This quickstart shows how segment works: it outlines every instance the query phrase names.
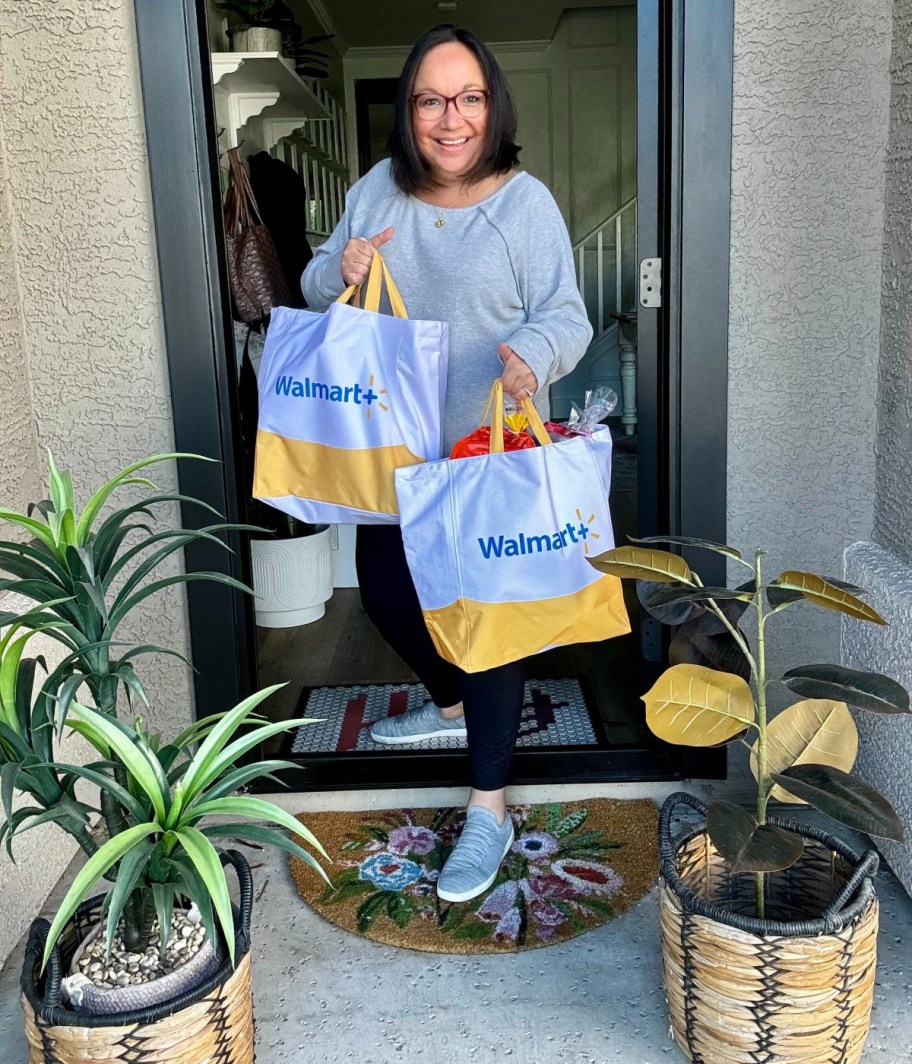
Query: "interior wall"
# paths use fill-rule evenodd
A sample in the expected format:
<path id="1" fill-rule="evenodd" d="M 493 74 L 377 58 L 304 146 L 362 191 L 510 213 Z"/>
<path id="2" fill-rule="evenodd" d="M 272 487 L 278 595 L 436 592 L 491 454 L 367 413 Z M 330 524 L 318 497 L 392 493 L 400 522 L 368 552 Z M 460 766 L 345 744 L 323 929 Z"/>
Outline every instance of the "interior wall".
<path id="1" fill-rule="evenodd" d="M 740 0 L 735 9 L 728 413 L 728 538 L 742 550 L 767 549 L 766 570 L 770 575 L 785 567 L 839 574 L 844 547 L 853 541 L 870 537 L 874 517 L 875 401 L 879 339 L 885 161 L 889 111 L 891 0 L 859 4 L 854 0 Z M 839 615 L 805 606 L 787 612 L 771 624 L 774 665 L 839 659 Z"/>
<path id="2" fill-rule="evenodd" d="M 129 0 L 85 0 L 48 4 L 42 0 L 0 0 L 0 108 L 5 181 L 0 204 L 0 243 L 6 252 L 15 233 L 15 256 L 0 254 L 0 369 L 5 374 L 0 436 L 3 442 L 0 481 L 4 503 L 39 491 L 33 440 L 52 449 L 60 465 L 72 470 L 80 497 L 137 458 L 174 449 L 132 4 Z M 73 851 L 58 831 L 14 866 L 0 855 L 0 957 L 30 921 Z M 153 703 L 146 720 L 168 733 L 191 720 L 193 703 L 189 671 L 173 658 L 143 658 L 143 675 Z M 163 644 L 188 653 L 184 594 L 179 588 L 155 597 L 122 629 L 123 638 Z M 163 466 L 153 476 L 162 489 L 176 488 L 174 470 Z M 22 483 L 9 488 L 21 461 Z M 176 507 L 161 520 L 180 518 Z"/>
<path id="3" fill-rule="evenodd" d="M 505 73 L 516 103 L 519 118 L 518 141 L 522 147 L 520 165 L 550 187 L 567 223 L 572 241 L 584 235 L 636 193 L 636 10 L 634 6 L 565 11 L 552 41 L 490 42 L 490 47 Z M 408 48 L 349 49 L 344 58 L 344 78 L 350 145 L 357 144 L 353 87 L 357 79 L 398 77 L 408 53 Z"/>

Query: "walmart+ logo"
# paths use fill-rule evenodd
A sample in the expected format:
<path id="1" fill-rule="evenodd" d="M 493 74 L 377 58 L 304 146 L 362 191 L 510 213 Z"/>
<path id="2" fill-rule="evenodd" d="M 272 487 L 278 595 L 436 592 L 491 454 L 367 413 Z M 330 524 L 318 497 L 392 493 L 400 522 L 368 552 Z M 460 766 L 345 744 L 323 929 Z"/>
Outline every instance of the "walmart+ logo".
<path id="1" fill-rule="evenodd" d="M 384 388 L 374 391 L 375 375 L 369 375 L 367 390 L 358 383 L 350 385 L 327 384 L 314 381 L 307 376 L 302 380 L 283 374 L 277 380 L 275 389 L 276 395 L 304 399 L 312 399 L 343 404 L 349 404 L 365 407 L 366 418 L 370 421 L 374 403 L 383 411 L 389 411 L 388 405 L 381 398 L 387 395 L 388 390 Z"/>
<path id="2" fill-rule="evenodd" d="M 535 534 L 520 531 L 513 538 L 502 535 L 495 537 L 478 538 L 478 543 L 484 559 L 529 555 L 563 550 L 574 545 L 582 543 L 585 555 L 589 554 L 589 538 L 596 540 L 600 538 L 600 534 L 591 527 L 595 520 L 595 515 L 591 513 L 585 521 L 579 508 L 575 512 L 578 523 L 568 522 L 561 528 L 554 531 Z"/>

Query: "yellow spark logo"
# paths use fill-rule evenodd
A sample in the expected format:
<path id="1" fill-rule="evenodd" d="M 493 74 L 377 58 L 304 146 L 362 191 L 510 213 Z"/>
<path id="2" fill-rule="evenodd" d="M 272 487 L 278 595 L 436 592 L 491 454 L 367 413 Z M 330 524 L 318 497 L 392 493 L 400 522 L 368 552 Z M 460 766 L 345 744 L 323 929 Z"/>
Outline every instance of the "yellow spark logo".
<path id="1" fill-rule="evenodd" d="M 367 391 L 362 393 L 362 399 L 367 404 L 366 417 L 369 421 L 372 416 L 372 404 L 376 399 L 378 407 L 387 413 L 389 409 L 387 404 L 383 402 L 380 397 L 388 394 L 388 390 L 383 388 L 374 393 L 373 388 L 375 380 L 374 375 L 369 375 L 369 387 Z"/>
<path id="2" fill-rule="evenodd" d="M 581 509 L 577 508 L 575 512 L 580 523 L 577 532 L 584 543 L 584 554 L 589 555 L 589 544 L 588 540 L 590 536 L 596 540 L 600 539 L 600 534 L 590 528 L 595 520 L 595 514 L 590 514 L 588 518 L 584 522 Z"/>

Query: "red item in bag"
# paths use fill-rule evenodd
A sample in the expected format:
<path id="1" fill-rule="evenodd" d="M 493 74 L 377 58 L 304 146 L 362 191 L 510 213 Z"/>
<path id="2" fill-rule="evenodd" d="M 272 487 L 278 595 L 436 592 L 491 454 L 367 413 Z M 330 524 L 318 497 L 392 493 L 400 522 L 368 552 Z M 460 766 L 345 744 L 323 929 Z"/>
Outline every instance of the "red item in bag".
<path id="1" fill-rule="evenodd" d="M 450 459 L 456 459 L 490 454 L 491 427 L 485 425 L 480 427 L 456 442 L 451 450 Z M 516 433 L 508 429 L 503 429 L 504 451 L 516 451 L 536 446 L 535 440 L 525 431 Z"/>

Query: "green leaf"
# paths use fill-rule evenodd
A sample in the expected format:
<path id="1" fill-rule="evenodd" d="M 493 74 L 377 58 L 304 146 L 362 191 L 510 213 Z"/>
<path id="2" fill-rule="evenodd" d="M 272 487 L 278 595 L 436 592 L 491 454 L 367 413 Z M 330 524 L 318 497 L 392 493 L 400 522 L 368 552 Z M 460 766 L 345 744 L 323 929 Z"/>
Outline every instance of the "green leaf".
<path id="1" fill-rule="evenodd" d="M 170 790 L 156 758 L 136 744 L 137 735 L 120 722 L 78 703 L 74 703 L 71 710 L 101 736 L 110 749 L 114 750 L 136 782 L 149 797 L 159 824 L 164 827 L 167 819 L 167 809 L 170 804 Z"/>
<path id="2" fill-rule="evenodd" d="M 233 967 L 235 963 L 235 940 L 234 921 L 225 873 L 218 854 L 209 839 L 195 828 L 187 826 L 173 834 L 189 857 L 206 887 L 225 937 L 231 961 Z"/>
<path id="3" fill-rule="evenodd" d="M 235 822 L 210 825 L 201 828 L 203 834 L 210 838 L 227 838 L 257 844 L 261 844 L 275 847 L 301 860 L 313 868 L 330 884 L 330 881 L 325 872 L 312 855 L 298 844 L 276 830 L 244 822 Z"/>
<path id="4" fill-rule="evenodd" d="M 805 697 L 843 701 L 856 708 L 885 714 L 910 713 L 910 699 L 908 691 L 900 684 L 885 675 L 852 669 L 841 665 L 818 664 L 797 667 L 785 673 L 781 679 L 783 684 L 796 693 Z"/>
<path id="5" fill-rule="evenodd" d="M 692 604 L 700 604 L 711 600 L 718 601 L 734 600 L 749 603 L 753 597 L 750 593 L 725 587 L 703 586 L 705 587 L 669 586 L 663 589 L 657 588 L 649 595 L 650 607 L 654 609 L 669 605 Z"/>
<path id="6" fill-rule="evenodd" d="M 78 522 L 76 530 L 76 541 L 81 545 L 88 541 L 88 537 L 95 520 L 108 499 L 119 487 L 123 486 L 134 473 L 151 465 L 172 459 L 191 458 L 209 462 L 214 460 L 201 455 L 180 452 L 151 456 L 126 468 L 99 488 L 93 495 L 87 504 Z"/>
<path id="7" fill-rule="evenodd" d="M 682 625 L 705 612 L 705 607 L 700 603 L 683 600 L 666 601 L 662 595 L 668 588 L 669 584 L 648 580 L 638 580 L 636 587 L 638 599 L 645 610 L 649 615 L 663 624 L 674 626 Z"/>
<path id="8" fill-rule="evenodd" d="M 151 887 L 157 916 L 159 924 L 160 946 L 160 956 L 164 957 L 166 952 L 168 940 L 170 935 L 174 904 L 174 889 L 172 885 L 163 883 L 153 883 Z"/>
<path id="9" fill-rule="evenodd" d="M 794 796 L 803 800 L 840 823 L 873 836 L 902 842 L 904 837 L 903 827 L 891 804 L 871 787 L 856 777 L 831 766 L 802 764 L 772 775 L 773 780 Z"/>
<path id="10" fill-rule="evenodd" d="M 253 780 L 282 769 L 293 769 L 297 767 L 296 763 L 282 760 L 268 760 L 240 767 L 226 775 L 215 785 L 198 796 L 198 802 L 207 802 L 222 798 L 233 794 Z"/>
<path id="11" fill-rule="evenodd" d="M 52 950 L 65 926 L 93 886 L 112 866 L 141 841 L 158 830 L 157 825 L 148 823 L 135 826 L 109 840 L 91 857 L 77 875 L 72 885 L 59 907 L 48 934 L 40 970 L 44 971 Z"/>
<path id="12" fill-rule="evenodd" d="M 262 820 L 282 826 L 302 838 L 329 861 L 329 855 L 310 830 L 288 812 L 268 801 L 247 796 L 222 798 L 191 806 L 186 812 L 196 817 L 217 815 L 244 816 Z"/>
<path id="13" fill-rule="evenodd" d="M 44 543 L 57 554 L 57 546 L 55 538 L 49 527 L 43 523 L 7 508 L 0 507 L 0 519 L 7 520 L 28 532 L 34 537 Z"/>
<path id="14" fill-rule="evenodd" d="M 218 537 L 201 530 L 191 532 L 181 529 L 168 531 L 180 535 L 174 542 L 161 548 L 137 565 L 116 596 L 112 608 L 116 609 L 129 598 L 135 588 L 166 559 L 189 544 L 204 540 L 211 542 L 230 553 L 233 553 L 226 543 Z M 119 561 L 113 564 L 105 581 L 107 587 L 120 569 L 120 564 L 131 552 L 127 552 Z M 145 548 L 150 544 L 147 539 L 139 548 Z"/>
<path id="15" fill-rule="evenodd" d="M 60 762 L 54 763 L 54 767 L 61 772 L 67 772 L 89 781 L 103 790 L 108 790 L 138 823 L 148 822 L 148 811 L 143 805 L 140 799 L 136 798 L 110 775 L 90 767 Z"/>
<path id="16" fill-rule="evenodd" d="M 770 825 L 760 825 L 751 813 L 732 802 L 717 800 L 710 805 L 707 815 L 707 830 L 712 843 L 725 859 L 733 873 L 778 871 L 790 867 L 801 857 L 804 847 L 801 837 L 792 832 Z"/>
<path id="17" fill-rule="evenodd" d="M 124 907 L 151 855 L 155 845 L 147 839 L 139 843 L 129 850 L 120 862 L 114 886 L 107 896 L 106 947 L 106 959 L 110 960 L 115 935 Z"/>
<path id="18" fill-rule="evenodd" d="M 189 804 L 214 779 L 240 756 L 220 757 L 239 726 L 248 716 L 251 710 L 285 684 L 276 684 L 253 693 L 229 711 L 216 723 L 193 759 L 190 767 L 184 778 L 184 805 Z"/>
<path id="19" fill-rule="evenodd" d="M 200 580 L 221 583 L 247 594 L 253 593 L 251 588 L 239 581 L 222 573 L 208 572 L 202 572 L 182 573 L 171 577 L 161 579 L 145 586 L 121 604 L 118 608 L 111 611 L 109 622 L 109 629 L 113 632 L 124 618 L 137 606 L 147 598 L 168 587 Z"/>
<path id="20" fill-rule="evenodd" d="M 176 871 L 176 880 L 180 892 L 184 898 L 195 904 L 200 911 L 203 924 L 210 943 L 216 948 L 218 941 L 212 905 L 208 890 L 188 855 L 177 852 L 169 859 L 172 866 Z"/>

